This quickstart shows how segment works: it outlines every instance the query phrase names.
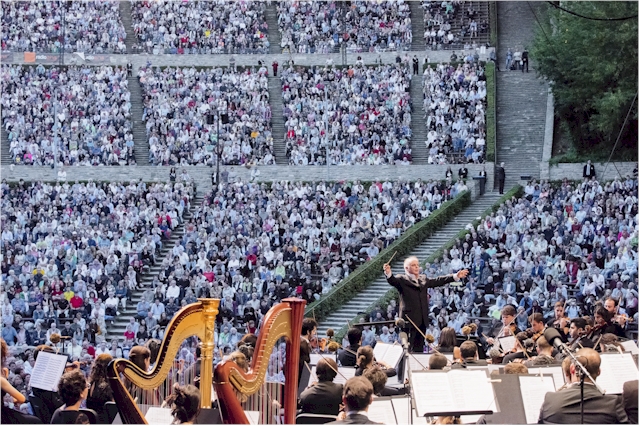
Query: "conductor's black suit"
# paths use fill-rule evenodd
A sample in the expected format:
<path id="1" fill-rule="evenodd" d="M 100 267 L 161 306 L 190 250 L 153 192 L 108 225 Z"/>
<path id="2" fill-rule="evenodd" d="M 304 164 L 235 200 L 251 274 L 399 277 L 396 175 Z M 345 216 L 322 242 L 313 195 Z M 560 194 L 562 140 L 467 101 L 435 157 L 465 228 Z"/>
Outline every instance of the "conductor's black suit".
<path id="1" fill-rule="evenodd" d="M 422 353 L 424 348 L 424 338 L 406 318 L 410 318 L 424 333 L 429 322 L 429 298 L 427 292 L 429 288 L 439 287 L 454 281 L 454 275 L 443 276 L 432 279 L 428 278 L 424 275 L 420 275 L 415 279 L 406 274 L 401 275 L 393 275 L 387 278 L 388 283 L 397 289 L 400 295 L 399 312 L 399 317 L 404 319 L 406 323 L 406 329 L 411 347 L 412 351 Z"/>

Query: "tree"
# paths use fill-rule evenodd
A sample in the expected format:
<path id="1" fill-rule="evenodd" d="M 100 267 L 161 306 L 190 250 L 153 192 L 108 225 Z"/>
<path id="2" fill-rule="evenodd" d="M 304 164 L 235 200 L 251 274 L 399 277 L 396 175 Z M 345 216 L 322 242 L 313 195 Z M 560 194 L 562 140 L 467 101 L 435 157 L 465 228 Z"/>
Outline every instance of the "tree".
<path id="1" fill-rule="evenodd" d="M 638 4 L 634 2 L 561 2 L 561 7 L 582 16 L 577 16 L 553 6 L 548 9 L 549 24 L 537 30 L 531 56 L 537 63 L 537 72 L 549 81 L 555 100 L 555 113 L 568 129 L 578 153 L 583 154 L 594 150 L 611 149 L 619 133 L 629 109 L 634 105 L 629 121 L 625 127 L 621 143 L 637 145 L 637 123 L 638 105 L 634 98 L 638 89 Z M 632 19 L 617 20 L 627 17 Z"/>

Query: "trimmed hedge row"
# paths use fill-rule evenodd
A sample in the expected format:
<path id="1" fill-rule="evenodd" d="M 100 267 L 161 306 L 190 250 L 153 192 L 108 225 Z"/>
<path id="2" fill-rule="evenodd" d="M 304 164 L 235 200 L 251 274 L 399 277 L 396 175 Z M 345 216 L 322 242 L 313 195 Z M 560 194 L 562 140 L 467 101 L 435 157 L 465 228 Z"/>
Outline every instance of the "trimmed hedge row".
<path id="1" fill-rule="evenodd" d="M 495 67 L 495 63 L 491 61 L 488 61 L 485 66 L 486 85 L 487 93 L 486 129 L 486 148 L 485 161 L 490 162 L 495 162 L 496 150 L 496 90 Z"/>
<path id="2" fill-rule="evenodd" d="M 520 197 L 524 192 L 522 187 L 518 185 L 503 195 L 498 201 L 484 211 L 480 216 L 482 218 L 494 212 L 505 202 L 513 197 Z M 437 250 L 424 260 L 423 265 L 434 261 L 442 256 L 446 250 L 450 249 L 455 243 L 456 239 L 463 238 L 470 230 L 464 229 L 457 234 L 445 243 L 441 248 Z M 394 288 L 391 289 L 365 309 L 366 312 L 370 312 L 377 306 L 386 306 L 393 299 L 398 299 L 398 291 Z M 346 325 L 334 332 L 336 341 L 340 342 L 346 334 L 348 330 L 348 326 Z M 350 322 L 354 323 L 358 323 L 365 315 L 359 315 Z M 475 228 L 480 223 L 481 219 L 475 219 L 472 223 Z"/>
<path id="3" fill-rule="evenodd" d="M 371 261 L 358 268 L 340 283 L 333 288 L 319 300 L 308 305 L 305 310 L 305 316 L 314 317 L 319 321 L 323 319 L 367 288 L 381 273 L 383 265 L 397 251 L 396 260 L 409 253 L 426 238 L 437 231 L 471 203 L 471 196 L 469 190 L 452 200 L 444 203 L 442 207 L 432 213 L 425 219 L 407 230 L 393 243 L 381 252 Z"/>

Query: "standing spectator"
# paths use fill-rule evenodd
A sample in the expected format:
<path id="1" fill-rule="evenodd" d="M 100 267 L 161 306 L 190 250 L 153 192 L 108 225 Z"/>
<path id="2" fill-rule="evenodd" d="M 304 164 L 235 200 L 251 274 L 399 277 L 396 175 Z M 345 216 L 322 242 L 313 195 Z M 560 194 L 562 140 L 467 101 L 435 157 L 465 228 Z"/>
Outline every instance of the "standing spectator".
<path id="1" fill-rule="evenodd" d="M 591 160 L 588 160 L 586 165 L 583 168 L 583 178 L 592 179 L 590 178 L 596 177 L 596 174 L 595 167 L 591 162 Z"/>
<path id="2" fill-rule="evenodd" d="M 526 67 L 526 71 L 528 74 L 529 68 L 529 56 L 528 58 L 529 53 L 527 47 L 525 47 L 522 53 L 521 59 L 522 63 L 522 70 L 523 74 L 525 71 L 525 67 Z"/>
<path id="3" fill-rule="evenodd" d="M 273 74 L 274 77 L 278 76 L 277 75 L 278 68 L 279 64 L 278 64 L 277 60 L 274 60 L 272 64 Z"/>
<path id="4" fill-rule="evenodd" d="M 505 178 L 506 178 L 504 166 L 504 162 L 501 162 L 499 166 L 496 169 L 496 178 L 498 182 L 499 189 L 499 193 L 502 195 L 504 192 Z"/>
<path id="5" fill-rule="evenodd" d="M 511 69 L 513 58 L 513 54 L 511 48 L 509 48 L 506 57 L 506 61 L 505 66 L 506 71 L 512 70 Z"/>
<path id="6" fill-rule="evenodd" d="M 413 73 L 416 75 L 420 74 L 419 73 L 419 61 L 416 54 L 413 58 L 412 60 L 413 66 Z"/>

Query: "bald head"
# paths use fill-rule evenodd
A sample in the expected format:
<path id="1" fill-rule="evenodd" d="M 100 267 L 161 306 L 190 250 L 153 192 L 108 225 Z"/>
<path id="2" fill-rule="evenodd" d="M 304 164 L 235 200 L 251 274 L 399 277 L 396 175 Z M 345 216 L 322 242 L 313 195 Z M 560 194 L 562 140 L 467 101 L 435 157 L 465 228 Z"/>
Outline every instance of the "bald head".
<path id="1" fill-rule="evenodd" d="M 594 349 L 588 348 L 584 348 L 579 350 L 576 354 L 576 358 L 581 362 L 588 372 L 593 378 L 595 380 L 600 373 L 600 368 L 601 360 L 600 356 Z M 577 374 L 579 367 L 573 366 L 571 367 L 572 375 Z"/>

